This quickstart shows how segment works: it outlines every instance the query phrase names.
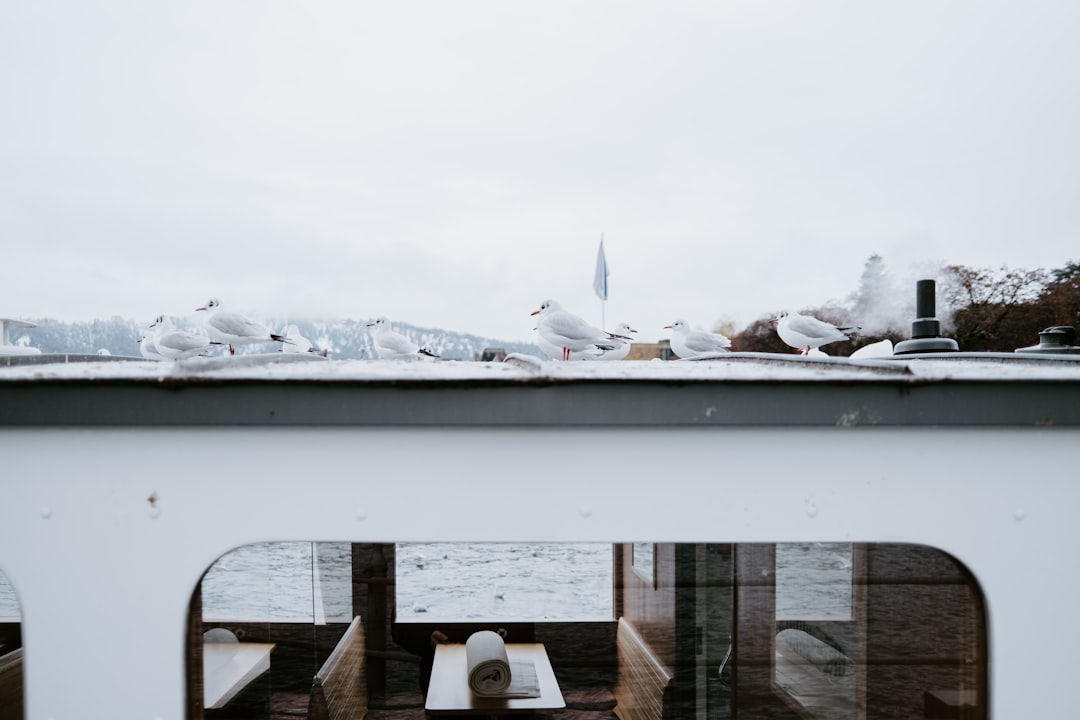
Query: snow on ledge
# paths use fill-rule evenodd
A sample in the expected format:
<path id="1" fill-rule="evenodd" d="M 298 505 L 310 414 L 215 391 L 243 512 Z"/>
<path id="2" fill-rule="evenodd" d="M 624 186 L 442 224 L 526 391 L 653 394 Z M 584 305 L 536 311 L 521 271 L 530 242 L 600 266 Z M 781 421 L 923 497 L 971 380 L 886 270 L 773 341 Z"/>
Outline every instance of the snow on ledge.
<path id="1" fill-rule="evenodd" d="M 0 382 L 73 380 L 192 381 L 222 380 L 289 381 L 457 382 L 468 381 L 667 381 L 686 382 L 709 381 L 898 381 L 959 380 L 982 381 L 1080 380 L 1080 356 L 1028 356 L 1000 353 L 958 353 L 945 356 L 859 359 L 754 353 L 727 353 L 706 359 L 669 361 L 557 362 L 520 354 L 510 354 L 505 362 L 336 360 L 288 353 L 269 353 L 260 355 L 205 357 L 176 362 L 113 358 L 106 360 L 69 356 L 45 356 L 39 363 L 0 365 Z"/>

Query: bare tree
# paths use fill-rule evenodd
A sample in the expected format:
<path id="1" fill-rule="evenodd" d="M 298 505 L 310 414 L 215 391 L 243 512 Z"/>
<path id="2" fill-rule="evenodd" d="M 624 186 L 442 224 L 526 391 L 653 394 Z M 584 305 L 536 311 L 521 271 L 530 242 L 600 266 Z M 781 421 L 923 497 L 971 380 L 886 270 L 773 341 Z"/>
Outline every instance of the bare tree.
<path id="1" fill-rule="evenodd" d="M 1039 324 L 1036 302 L 1045 291 L 1049 275 L 1046 270 L 1009 269 L 1006 265 L 999 268 L 977 268 L 956 265 L 946 268 L 944 298 L 949 309 L 953 310 L 956 339 L 962 350 L 977 351 L 1009 351 L 1030 344 L 1039 328 L 1030 326 Z"/>

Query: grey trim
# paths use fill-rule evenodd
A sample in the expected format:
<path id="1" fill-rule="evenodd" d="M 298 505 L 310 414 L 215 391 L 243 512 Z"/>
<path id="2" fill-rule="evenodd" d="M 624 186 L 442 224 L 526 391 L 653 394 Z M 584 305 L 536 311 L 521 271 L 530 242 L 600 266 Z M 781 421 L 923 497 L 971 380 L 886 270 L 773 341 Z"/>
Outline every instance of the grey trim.
<path id="1" fill-rule="evenodd" d="M 893 376 L 867 382 L 831 380 L 785 381 L 727 381 L 591 380 L 539 378 L 501 381 L 217 380 L 190 378 L 171 380 L 48 380 L 0 382 L 0 426 L 112 427 L 117 426 L 655 426 L 1061 426 L 1080 427 L 1080 379 L 1046 380 L 918 380 Z"/>

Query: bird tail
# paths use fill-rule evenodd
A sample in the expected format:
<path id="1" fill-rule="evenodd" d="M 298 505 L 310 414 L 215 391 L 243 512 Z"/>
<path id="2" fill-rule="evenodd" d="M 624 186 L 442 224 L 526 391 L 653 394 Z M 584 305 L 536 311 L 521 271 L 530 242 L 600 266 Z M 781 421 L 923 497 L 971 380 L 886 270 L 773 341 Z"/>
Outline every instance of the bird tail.
<path id="1" fill-rule="evenodd" d="M 440 357 L 431 350 L 425 347 L 421 347 L 418 351 L 420 354 L 435 358 Z"/>
<path id="2" fill-rule="evenodd" d="M 856 335 L 861 330 L 861 326 L 853 326 L 849 327 L 842 327 L 838 328 L 841 332 L 847 335 Z"/>
<path id="3" fill-rule="evenodd" d="M 295 343 L 291 340 L 288 337 L 272 333 L 270 335 L 271 339 L 275 341 L 289 344 L 294 345 Z"/>

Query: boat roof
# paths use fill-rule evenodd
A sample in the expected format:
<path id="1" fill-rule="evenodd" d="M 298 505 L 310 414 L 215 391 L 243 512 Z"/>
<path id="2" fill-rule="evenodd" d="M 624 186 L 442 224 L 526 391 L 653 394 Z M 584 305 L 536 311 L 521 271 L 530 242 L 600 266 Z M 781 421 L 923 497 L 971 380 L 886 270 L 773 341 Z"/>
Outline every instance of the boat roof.
<path id="1" fill-rule="evenodd" d="M 303 354 L 269 353 L 261 355 L 197 358 L 175 363 L 92 356 L 81 362 L 32 362 L 16 358 L 0 369 L 0 425 L 111 426 L 274 426 L 481 425 L 750 426 L 1080 426 L 1080 355 L 1002 353 L 948 353 L 856 359 L 763 353 L 732 353 L 690 361 L 554 362 L 512 353 L 505 362 L 395 362 L 360 360 L 332 360 Z"/>

